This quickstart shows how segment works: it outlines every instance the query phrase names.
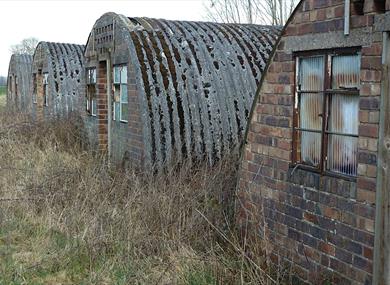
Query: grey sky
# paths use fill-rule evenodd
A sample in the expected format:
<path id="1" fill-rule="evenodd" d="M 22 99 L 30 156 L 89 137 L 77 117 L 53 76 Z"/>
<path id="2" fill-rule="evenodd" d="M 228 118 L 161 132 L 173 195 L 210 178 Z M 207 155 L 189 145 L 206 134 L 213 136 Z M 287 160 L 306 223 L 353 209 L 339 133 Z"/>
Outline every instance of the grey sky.
<path id="1" fill-rule="evenodd" d="M 0 43 L 0 75 L 7 75 L 10 56 L 9 47 L 20 42 L 23 38 L 35 37 L 42 41 L 46 41 L 85 44 L 92 26 L 99 17 L 106 12 L 114 12 L 129 16 L 140 16 L 160 18 L 175 20 L 206 20 L 204 5 L 205 0 L 110 0 L 83 0 L 79 1 L 75 0 L 66 1 L 54 0 L 39 1 L 31 0 L 26 1 L 16 0 L 10 1 L 0 0 L 0 9 L 1 13 L 0 22 L 2 29 Z"/>

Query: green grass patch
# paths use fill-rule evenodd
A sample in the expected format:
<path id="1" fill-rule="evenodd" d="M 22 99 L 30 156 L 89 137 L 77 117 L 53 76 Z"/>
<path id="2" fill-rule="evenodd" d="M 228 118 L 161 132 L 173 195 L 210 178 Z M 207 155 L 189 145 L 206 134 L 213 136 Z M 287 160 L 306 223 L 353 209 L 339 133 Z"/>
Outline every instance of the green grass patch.
<path id="1" fill-rule="evenodd" d="M 6 86 L 0 86 L 0 96 L 5 96 L 6 94 Z"/>
<path id="2" fill-rule="evenodd" d="M 3 223 L 0 233 L 0 284 L 25 284 L 23 280 L 27 280 L 33 284 L 92 284 L 127 284 L 127 278 L 128 272 L 117 265 L 113 264 L 113 275 L 102 277 L 106 274 L 98 274 L 105 263 L 109 261 L 107 256 L 99 256 L 94 260 L 91 259 L 88 247 L 84 242 L 74 238 L 68 237 L 59 230 L 49 229 L 26 219 L 19 219 Z"/>
<path id="3" fill-rule="evenodd" d="M 6 86 L 0 86 L 0 111 L 5 107 L 6 103 Z"/>

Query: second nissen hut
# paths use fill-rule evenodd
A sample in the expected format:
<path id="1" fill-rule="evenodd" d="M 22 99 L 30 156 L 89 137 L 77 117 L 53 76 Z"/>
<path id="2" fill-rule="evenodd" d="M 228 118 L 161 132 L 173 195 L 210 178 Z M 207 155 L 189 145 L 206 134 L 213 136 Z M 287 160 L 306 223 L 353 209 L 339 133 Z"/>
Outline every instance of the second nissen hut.
<path id="1" fill-rule="evenodd" d="M 31 94 L 32 98 L 32 112 L 35 117 L 48 119 L 52 118 L 67 117 L 71 112 L 83 110 L 81 102 L 83 97 L 85 76 L 84 69 L 84 46 L 80 45 L 63 43 L 40 42 L 37 47 L 33 59 L 32 68 L 33 86 Z"/>
<path id="2" fill-rule="evenodd" d="M 136 165 L 153 165 L 160 166 L 170 161 L 186 158 L 194 160 L 206 159 L 210 162 L 240 145 L 247 123 L 250 108 L 263 71 L 280 31 L 278 27 L 264 26 L 171 21 L 142 18 L 130 18 L 113 13 L 107 13 L 97 20 L 91 32 L 85 51 L 87 74 L 85 107 L 88 113 L 86 120 L 90 135 L 96 146 L 116 161 L 127 159 Z"/>

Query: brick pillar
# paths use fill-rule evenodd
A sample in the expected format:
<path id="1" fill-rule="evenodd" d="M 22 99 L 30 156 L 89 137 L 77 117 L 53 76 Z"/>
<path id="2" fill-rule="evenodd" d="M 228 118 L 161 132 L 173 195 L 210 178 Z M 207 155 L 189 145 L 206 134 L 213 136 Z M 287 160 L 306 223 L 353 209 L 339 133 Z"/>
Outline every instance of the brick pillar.
<path id="1" fill-rule="evenodd" d="M 107 86 L 107 74 L 106 61 L 102 62 L 99 62 L 97 73 L 97 111 L 98 129 L 98 133 L 99 151 L 102 153 L 107 153 L 108 149 L 108 117 Z"/>
<path id="2" fill-rule="evenodd" d="M 44 103 L 43 94 L 43 77 L 41 72 L 40 71 L 37 75 L 36 84 L 37 84 L 36 93 L 37 91 L 36 98 L 37 103 L 36 106 L 36 118 L 38 122 L 42 121 L 43 119 L 43 107 Z"/>

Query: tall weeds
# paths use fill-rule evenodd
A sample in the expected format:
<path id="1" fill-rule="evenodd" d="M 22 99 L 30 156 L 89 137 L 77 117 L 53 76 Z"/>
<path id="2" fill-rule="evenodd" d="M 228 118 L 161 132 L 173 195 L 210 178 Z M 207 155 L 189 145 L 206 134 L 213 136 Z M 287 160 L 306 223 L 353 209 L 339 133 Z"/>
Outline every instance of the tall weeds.
<path id="1" fill-rule="evenodd" d="M 211 168 L 206 164 L 195 167 L 185 164 L 160 174 L 140 173 L 132 169 L 122 170 L 109 165 L 101 158 L 92 156 L 84 146 L 80 124 L 76 119 L 46 123 L 33 123 L 26 117 L 3 113 L 0 126 L 0 227 L 20 222 L 19 230 L 31 229 L 35 236 L 34 244 L 40 245 L 36 250 L 41 255 L 19 270 L 18 274 L 6 272 L 9 268 L 2 269 L 8 278 L 37 278 L 39 270 L 62 278 L 66 284 L 271 284 L 264 269 L 264 260 L 261 253 L 263 245 L 258 239 L 250 239 L 250 244 L 244 245 L 234 225 L 235 189 L 237 178 L 237 157 L 226 158 Z M 43 241 L 49 238 L 56 241 L 51 254 L 47 254 L 49 246 Z M 252 254 L 247 254 L 247 248 L 251 249 Z"/>

